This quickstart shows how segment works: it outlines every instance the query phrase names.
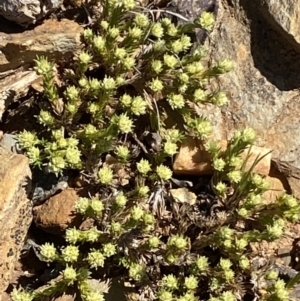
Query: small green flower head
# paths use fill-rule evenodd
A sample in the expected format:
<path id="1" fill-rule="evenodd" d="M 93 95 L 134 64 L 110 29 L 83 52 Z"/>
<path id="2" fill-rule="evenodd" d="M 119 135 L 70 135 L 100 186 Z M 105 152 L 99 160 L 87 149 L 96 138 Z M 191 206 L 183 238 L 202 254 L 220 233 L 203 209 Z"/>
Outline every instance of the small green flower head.
<path id="1" fill-rule="evenodd" d="M 124 6 L 125 11 L 129 11 L 134 9 L 136 6 L 136 1 L 134 0 L 122 0 L 123 8 Z"/>
<path id="2" fill-rule="evenodd" d="M 146 113 L 147 105 L 146 101 L 140 96 L 136 96 L 138 97 L 134 97 L 131 104 L 131 112 L 135 115 L 139 116 L 140 115 L 144 115 Z"/>
<path id="3" fill-rule="evenodd" d="M 129 108 L 130 107 L 132 102 L 132 98 L 131 96 L 127 94 L 123 94 L 120 98 L 120 101 L 122 105 L 126 108 Z"/>
<path id="4" fill-rule="evenodd" d="M 94 48 L 99 52 L 97 53 L 102 53 L 106 48 L 106 41 L 103 37 L 99 36 L 95 36 L 93 40 L 93 44 Z"/>
<path id="5" fill-rule="evenodd" d="M 153 44 L 153 50 L 157 52 L 161 52 L 167 49 L 166 48 L 165 40 L 159 39 Z"/>
<path id="6" fill-rule="evenodd" d="M 36 74 L 43 75 L 47 75 L 52 73 L 54 69 L 54 63 L 48 61 L 48 59 L 44 57 L 40 57 L 35 60 L 36 66 L 35 65 L 34 70 L 38 73 Z"/>
<path id="7" fill-rule="evenodd" d="M 232 183 L 236 183 L 236 184 L 240 182 L 242 178 L 242 174 L 241 171 L 237 170 L 233 170 L 235 171 L 232 171 L 227 174 L 228 178 Z"/>
<path id="8" fill-rule="evenodd" d="M 80 151 L 76 148 L 70 147 L 68 147 L 66 153 L 66 160 L 70 165 L 75 167 L 76 166 L 81 165 L 81 155 Z"/>
<path id="9" fill-rule="evenodd" d="M 188 246 L 188 242 L 187 239 L 180 235 L 174 235 L 170 236 L 167 243 L 167 247 L 171 248 L 175 248 L 177 250 L 181 250 L 181 251 L 185 250 Z"/>
<path id="10" fill-rule="evenodd" d="M 230 158 L 229 165 L 230 167 L 239 168 L 240 168 L 243 162 L 243 159 L 242 158 L 237 156 L 234 156 Z"/>
<path id="11" fill-rule="evenodd" d="M 144 215 L 144 210 L 138 206 L 134 206 L 131 210 L 130 214 L 131 218 L 135 221 L 141 221 Z"/>
<path id="12" fill-rule="evenodd" d="M 65 109 L 71 114 L 73 115 L 77 113 L 78 109 L 78 106 L 75 104 L 73 104 L 69 102 L 69 104 L 68 102 L 65 106 Z"/>
<path id="13" fill-rule="evenodd" d="M 123 133 L 127 134 L 132 132 L 133 128 L 133 121 L 125 114 L 120 114 L 119 117 L 118 126 L 121 133 Z"/>
<path id="14" fill-rule="evenodd" d="M 153 225 L 155 222 L 155 217 L 150 213 L 144 213 L 142 219 L 143 223 L 146 225 Z"/>
<path id="15" fill-rule="evenodd" d="M 220 261 L 220 263 L 219 263 L 222 270 L 224 271 L 229 270 L 232 265 L 232 262 L 228 259 L 221 258 Z"/>
<path id="16" fill-rule="evenodd" d="M 84 236 L 86 241 L 90 242 L 94 242 L 98 241 L 100 237 L 102 232 L 97 229 L 96 227 L 93 227 L 87 231 L 84 232 Z"/>
<path id="17" fill-rule="evenodd" d="M 247 196 L 245 204 L 249 206 L 254 207 L 260 204 L 262 204 L 263 201 L 262 198 L 261 194 L 256 194 L 252 193 Z"/>
<path id="18" fill-rule="evenodd" d="M 130 28 L 129 28 L 128 32 L 128 36 L 133 39 L 136 40 L 136 39 L 140 39 L 142 36 L 143 32 L 140 28 L 135 26 L 136 27 Z"/>
<path id="19" fill-rule="evenodd" d="M 144 159 L 141 159 L 140 162 L 137 163 L 137 169 L 142 175 L 146 175 L 150 170 L 151 172 L 151 166 L 148 160 Z"/>
<path id="20" fill-rule="evenodd" d="M 214 25 L 215 19 L 213 13 L 207 12 L 203 12 L 200 17 L 198 21 L 202 28 L 208 31 L 212 31 Z"/>
<path id="21" fill-rule="evenodd" d="M 149 18 L 146 15 L 142 14 L 136 14 L 135 19 L 134 17 L 134 22 L 138 27 L 143 28 L 147 28 L 149 26 L 150 22 Z"/>
<path id="22" fill-rule="evenodd" d="M 84 30 L 83 33 L 84 40 L 88 42 L 92 42 L 94 35 L 93 31 L 91 30 L 93 29 L 88 28 Z"/>
<path id="23" fill-rule="evenodd" d="M 184 137 L 184 135 L 177 129 L 167 129 L 165 133 L 164 138 L 168 141 L 175 143 L 180 142 Z"/>
<path id="24" fill-rule="evenodd" d="M 193 95 L 194 99 L 194 101 L 199 102 L 203 102 L 207 100 L 207 95 L 205 91 L 199 88 L 195 90 Z"/>
<path id="25" fill-rule="evenodd" d="M 196 126 L 196 130 L 198 135 L 203 139 L 207 138 L 210 133 L 212 132 L 212 128 L 211 123 L 207 120 L 199 120 L 199 121 Z"/>
<path id="26" fill-rule="evenodd" d="M 161 73 L 163 69 L 163 65 L 161 61 L 159 60 L 152 60 L 151 63 L 151 69 L 157 74 Z"/>
<path id="27" fill-rule="evenodd" d="M 119 193 L 115 198 L 115 205 L 116 203 L 117 207 L 121 208 L 124 208 L 128 201 L 126 197 L 123 193 Z"/>
<path id="28" fill-rule="evenodd" d="M 65 237 L 66 241 L 72 244 L 75 244 L 80 241 L 81 237 L 81 232 L 74 227 L 75 228 L 69 228 L 66 230 Z"/>
<path id="29" fill-rule="evenodd" d="M 52 116 L 50 112 L 42 110 L 41 109 L 39 116 L 38 114 L 38 118 L 37 118 L 39 123 L 44 125 L 47 126 L 51 127 L 54 124 L 55 120 L 53 116 Z"/>
<path id="30" fill-rule="evenodd" d="M 279 281 L 278 279 L 274 285 L 274 290 L 277 298 L 275 300 L 285 301 L 290 300 L 289 296 L 289 292 L 286 287 L 285 284 L 284 280 L 280 279 Z"/>
<path id="31" fill-rule="evenodd" d="M 150 190 L 148 186 L 142 186 L 138 188 L 138 195 L 142 197 L 146 197 L 148 194 Z"/>
<path id="32" fill-rule="evenodd" d="M 116 78 L 116 82 L 117 86 L 121 86 L 125 83 L 125 79 L 121 76 L 117 76 Z"/>
<path id="33" fill-rule="evenodd" d="M 58 257 L 58 253 L 56 249 L 53 244 L 47 243 L 46 243 L 41 246 L 40 253 L 43 258 L 46 262 L 51 262 L 55 261 Z"/>
<path id="34" fill-rule="evenodd" d="M 237 212 L 240 217 L 245 218 L 249 215 L 249 212 L 246 208 L 242 207 L 238 209 Z"/>
<path id="35" fill-rule="evenodd" d="M 67 283 L 68 285 L 72 285 L 77 279 L 77 274 L 76 270 L 72 267 L 68 267 L 68 265 L 61 273 L 61 274 L 63 278 Z"/>
<path id="36" fill-rule="evenodd" d="M 114 56 L 118 59 L 123 59 L 127 54 L 127 52 L 125 48 L 121 48 L 117 47 L 114 52 Z"/>
<path id="37" fill-rule="evenodd" d="M 184 284 L 185 287 L 189 290 L 193 290 L 197 289 L 198 285 L 198 279 L 193 275 L 188 276 L 190 277 L 185 277 Z"/>
<path id="38" fill-rule="evenodd" d="M 14 287 L 13 291 L 11 292 L 10 296 L 13 301 L 31 301 L 35 298 L 34 293 L 30 292 L 28 292 L 22 289 L 18 289 Z"/>
<path id="39" fill-rule="evenodd" d="M 220 301 L 237 301 L 237 299 L 234 294 L 234 293 L 230 291 L 225 291 L 227 292 L 223 292 L 220 298 Z"/>
<path id="40" fill-rule="evenodd" d="M 178 85 L 178 92 L 183 94 L 186 93 L 187 89 L 189 88 L 187 84 L 180 84 L 182 85 Z"/>
<path id="41" fill-rule="evenodd" d="M 240 238 L 242 239 L 236 239 L 235 242 L 236 249 L 239 251 L 243 251 L 248 245 L 248 241 L 246 239 Z"/>
<path id="42" fill-rule="evenodd" d="M 175 94 L 171 93 L 173 94 L 168 95 L 167 100 L 172 108 L 173 109 L 180 109 L 184 107 L 185 103 L 184 97 L 180 94 Z"/>
<path id="43" fill-rule="evenodd" d="M 228 99 L 225 93 L 223 92 L 219 92 L 215 94 L 212 100 L 212 103 L 217 106 L 219 107 L 223 106 L 228 103 Z"/>
<path id="44" fill-rule="evenodd" d="M 255 188 L 261 189 L 259 190 L 265 191 L 269 189 L 269 184 L 266 179 L 262 178 L 261 176 L 257 174 L 253 174 L 251 178 L 252 183 L 257 187 Z"/>
<path id="45" fill-rule="evenodd" d="M 79 79 L 78 83 L 81 88 L 85 88 L 89 87 L 89 82 L 87 78 L 83 77 Z"/>
<path id="46" fill-rule="evenodd" d="M 165 18 L 167 17 L 163 18 L 162 17 L 161 21 L 160 21 L 163 27 L 167 27 L 171 25 L 172 24 L 173 24 L 171 19 L 169 18 Z"/>
<path id="47" fill-rule="evenodd" d="M 152 81 L 148 83 L 149 88 L 153 91 L 156 92 L 161 92 L 163 90 L 164 86 L 163 87 L 163 82 L 157 78 L 153 79 L 152 80 Z"/>
<path id="48" fill-rule="evenodd" d="M 111 77 L 106 77 L 106 75 L 102 82 L 102 85 L 101 85 L 104 90 L 109 91 L 116 89 L 116 84 L 115 80 Z"/>
<path id="49" fill-rule="evenodd" d="M 250 262 L 248 258 L 244 255 L 242 255 L 239 260 L 239 265 L 242 270 L 246 270 L 250 268 Z"/>
<path id="50" fill-rule="evenodd" d="M 170 47 L 173 52 L 177 54 L 183 51 L 184 50 L 184 46 L 181 40 L 179 39 L 171 43 Z"/>
<path id="51" fill-rule="evenodd" d="M 172 176 L 172 171 L 167 166 L 160 164 L 162 165 L 160 165 L 156 168 L 156 172 L 158 176 L 161 180 L 165 181 L 169 180 Z"/>
<path id="52" fill-rule="evenodd" d="M 289 208 L 292 209 L 290 208 L 295 208 L 299 206 L 299 204 L 298 200 L 291 195 L 289 195 L 285 193 L 283 194 L 278 198 L 278 202 L 283 203 Z"/>
<path id="53" fill-rule="evenodd" d="M 120 233 L 122 229 L 122 225 L 118 222 L 114 222 L 114 220 L 111 224 L 111 231 L 116 234 Z"/>
<path id="54" fill-rule="evenodd" d="M 207 152 L 211 154 L 213 158 L 214 157 L 218 157 L 220 150 L 220 148 L 218 142 L 217 142 L 213 140 L 208 140 L 204 145 L 205 148 Z"/>
<path id="55" fill-rule="evenodd" d="M 209 266 L 208 258 L 204 256 L 199 256 L 201 257 L 198 257 L 196 261 L 196 265 L 199 271 L 202 272 L 206 272 L 208 270 Z"/>
<path id="56" fill-rule="evenodd" d="M 218 62 L 217 68 L 218 68 L 221 73 L 226 73 L 232 70 L 233 68 L 233 62 L 227 59 L 225 59 L 223 60 Z"/>
<path id="57" fill-rule="evenodd" d="M 148 240 L 148 244 L 150 248 L 158 248 L 158 247 L 160 244 L 160 239 L 158 237 L 154 236 L 150 237 Z"/>
<path id="58" fill-rule="evenodd" d="M 111 38 L 115 39 L 119 36 L 120 32 L 119 28 L 117 27 L 113 27 L 108 29 L 108 34 Z"/>
<path id="59" fill-rule="evenodd" d="M 226 270 L 222 273 L 224 273 L 224 277 L 227 283 L 228 283 L 232 282 L 235 276 L 235 274 L 233 270 L 229 269 L 227 270 Z"/>
<path id="60" fill-rule="evenodd" d="M 244 143 L 251 144 L 255 141 L 256 137 L 256 135 L 255 131 L 251 128 L 248 127 L 244 129 L 241 133 L 241 139 Z"/>
<path id="61" fill-rule="evenodd" d="M 104 301 L 104 297 L 102 293 L 99 291 L 92 291 L 90 290 L 86 295 L 84 299 L 86 301 Z"/>
<path id="62" fill-rule="evenodd" d="M 98 79 L 94 78 L 93 78 L 89 80 L 89 85 L 91 90 L 95 92 L 99 92 L 101 87 L 101 83 Z"/>
<path id="63" fill-rule="evenodd" d="M 99 170 L 98 175 L 98 179 L 102 184 L 106 185 L 110 184 L 113 179 L 113 173 L 112 169 L 106 166 L 105 166 L 100 169 Z"/>
<path id="64" fill-rule="evenodd" d="M 175 24 L 172 23 L 168 25 L 167 30 L 167 34 L 172 37 L 173 37 L 177 36 L 179 31 Z"/>
<path id="65" fill-rule="evenodd" d="M 92 61 L 93 58 L 92 57 L 90 54 L 84 51 L 82 51 L 78 56 L 79 63 L 82 65 L 89 65 Z"/>
<path id="66" fill-rule="evenodd" d="M 55 173 L 59 173 L 60 171 L 66 167 L 66 163 L 64 159 L 62 157 L 58 157 L 52 157 L 50 160 L 49 166 L 49 170 L 50 170 Z"/>
<path id="67" fill-rule="evenodd" d="M 101 214 L 104 209 L 104 206 L 102 201 L 93 198 L 92 200 L 91 198 L 90 205 L 90 209 L 94 212 L 92 213 L 96 216 L 102 215 Z"/>
<path id="68" fill-rule="evenodd" d="M 106 243 L 108 244 L 104 244 L 103 247 L 103 253 L 105 257 L 110 257 L 116 254 L 117 253 L 116 248 L 116 246 L 115 245 L 111 243 Z"/>
<path id="69" fill-rule="evenodd" d="M 226 162 L 221 158 L 214 158 L 213 161 L 213 168 L 218 171 L 223 171 L 226 164 Z"/>
<path id="70" fill-rule="evenodd" d="M 78 260 L 79 254 L 79 248 L 76 246 L 68 246 L 64 248 L 61 253 L 62 253 L 62 256 L 65 262 L 76 262 Z"/>
<path id="71" fill-rule="evenodd" d="M 188 35 L 184 34 L 183 34 L 180 39 L 181 42 L 183 46 L 183 50 L 186 51 L 192 46 L 191 39 Z"/>
<path id="72" fill-rule="evenodd" d="M 134 58 L 132 57 L 127 56 L 127 57 L 124 58 L 122 62 L 123 68 L 127 71 L 133 70 L 132 69 L 136 63 Z"/>
<path id="73" fill-rule="evenodd" d="M 178 279 L 172 274 L 168 275 L 163 276 L 162 281 L 162 285 L 164 289 L 173 291 L 174 290 L 178 289 Z"/>
<path id="74" fill-rule="evenodd" d="M 274 270 L 271 270 L 267 272 L 266 275 L 266 279 L 269 280 L 277 280 L 279 275 L 278 271 Z"/>
<path id="75" fill-rule="evenodd" d="M 36 147 L 31 147 L 31 149 L 30 147 L 26 153 L 29 159 L 30 164 L 34 164 L 38 165 L 41 164 L 41 158 L 40 149 Z"/>
<path id="76" fill-rule="evenodd" d="M 106 31 L 108 30 L 109 26 L 109 22 L 105 20 L 103 20 L 100 22 L 100 26 Z"/>
<path id="77" fill-rule="evenodd" d="M 79 89 L 77 87 L 73 86 L 68 86 L 65 91 L 64 94 L 69 101 L 74 102 L 78 101 L 79 97 Z"/>
<path id="78" fill-rule="evenodd" d="M 75 209 L 77 213 L 79 213 L 83 215 L 85 214 L 89 207 L 90 201 L 88 198 L 84 198 L 83 197 L 79 198 L 75 205 Z"/>
<path id="79" fill-rule="evenodd" d="M 267 225 L 266 230 L 266 231 L 268 238 L 274 240 L 280 238 L 283 234 L 283 227 L 277 223 L 275 221 L 273 225 Z"/>
<path id="80" fill-rule="evenodd" d="M 123 146 L 118 146 L 117 148 L 116 146 L 115 152 L 118 157 L 125 161 L 128 160 L 129 156 L 130 156 L 130 152 L 128 148 L 129 147 Z"/>
<path id="81" fill-rule="evenodd" d="M 159 301 L 173 301 L 174 299 L 172 293 L 168 291 L 164 290 L 163 290 L 158 293 L 158 297 Z"/>
<path id="82" fill-rule="evenodd" d="M 222 226 L 224 227 L 221 227 L 217 230 L 217 234 L 221 241 L 223 241 L 227 239 L 231 240 L 233 236 L 234 232 L 234 231 L 227 226 Z"/>
<path id="83" fill-rule="evenodd" d="M 105 262 L 105 256 L 99 251 L 95 249 L 91 249 L 91 250 L 88 254 L 87 258 L 86 259 L 91 267 L 97 269 L 99 267 L 103 267 Z"/>
<path id="84" fill-rule="evenodd" d="M 170 141 L 166 141 L 164 145 L 164 151 L 168 156 L 172 156 L 176 154 L 177 152 L 177 145 L 174 143 Z"/>
<path id="85" fill-rule="evenodd" d="M 186 73 L 181 73 L 179 74 L 178 75 L 178 79 L 182 82 L 180 83 L 185 83 L 185 84 L 189 83 L 190 78 L 188 74 Z"/>
<path id="86" fill-rule="evenodd" d="M 178 64 L 178 59 L 173 55 L 171 55 L 165 54 L 163 58 L 164 62 L 164 63 L 167 67 L 171 69 L 175 69 Z"/>
<path id="87" fill-rule="evenodd" d="M 134 263 L 132 263 L 129 268 L 129 277 L 136 281 L 140 281 L 144 279 L 146 275 L 146 271 L 144 267 L 140 264 Z"/>
<path id="88" fill-rule="evenodd" d="M 154 23 L 151 29 L 151 34 L 157 38 L 162 38 L 164 34 L 164 30 L 161 24 L 162 23 L 156 22 L 158 23 Z"/>

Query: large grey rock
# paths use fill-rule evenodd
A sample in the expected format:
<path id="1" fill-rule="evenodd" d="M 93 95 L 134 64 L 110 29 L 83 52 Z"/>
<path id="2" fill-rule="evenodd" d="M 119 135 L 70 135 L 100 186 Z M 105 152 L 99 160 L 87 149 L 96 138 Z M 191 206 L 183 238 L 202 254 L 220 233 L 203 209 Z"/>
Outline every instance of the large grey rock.
<path id="1" fill-rule="evenodd" d="M 300 117 L 299 96 L 300 78 L 299 74 L 300 66 L 299 30 L 294 24 L 298 23 L 300 0 L 287 1 L 237 0 L 221 0 L 220 4 L 218 20 L 211 38 L 209 40 L 211 51 L 211 58 L 215 60 L 227 58 L 234 61 L 234 71 L 221 77 L 220 82 L 221 88 L 227 92 L 230 99 L 229 105 L 222 109 L 222 118 L 213 118 L 216 129 L 216 137 L 226 139 L 231 135 L 234 129 L 249 126 L 255 129 L 259 137 L 258 144 L 263 147 L 274 149 L 273 157 L 292 164 L 295 168 L 300 168 L 300 158 L 299 154 L 300 144 Z"/>
<path id="2" fill-rule="evenodd" d="M 31 174 L 28 163 L 28 159 L 22 155 L 14 154 L 0 147 L 0 227 L 1 231 L 0 236 L 0 298 L 1 300 L 1 295 L 6 289 L 11 277 L 15 264 L 17 261 L 30 225 L 32 220 L 32 203 L 27 197 L 31 184 Z"/>

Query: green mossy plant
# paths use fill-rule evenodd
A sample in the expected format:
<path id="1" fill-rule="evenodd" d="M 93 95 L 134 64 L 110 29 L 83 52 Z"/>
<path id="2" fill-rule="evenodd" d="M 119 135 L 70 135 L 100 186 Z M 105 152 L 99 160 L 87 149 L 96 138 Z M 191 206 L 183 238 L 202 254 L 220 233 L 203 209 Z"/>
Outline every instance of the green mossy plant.
<path id="1" fill-rule="evenodd" d="M 190 34 L 197 27 L 211 31 L 214 19 L 211 13 L 204 13 L 193 23 L 177 25 L 167 18 L 155 20 L 150 10 L 137 7 L 134 0 L 102 1 L 103 14 L 92 29 L 86 29 L 83 34 L 83 49 L 61 76 L 62 86 L 58 86 L 55 80 L 59 67 L 45 58 L 37 58 L 35 71 L 43 77 L 44 96 L 47 102 L 40 110 L 37 120 L 45 130 L 38 133 L 24 131 L 18 135 L 19 144 L 25 151 L 32 165 L 42 167 L 57 174 L 66 169 L 76 169 L 85 173 L 94 184 L 109 190 L 110 194 L 78 199 L 76 213 L 95 221 L 93 227 L 87 230 L 71 228 L 66 231 L 66 246 L 59 251 L 52 243 L 41 246 L 41 256 L 45 262 L 58 262 L 63 266 L 60 277 L 41 289 L 29 292 L 15 288 L 11 295 L 13 300 L 43 300 L 47 297 L 62 294 L 69 287 L 75 287 L 84 301 L 104 300 L 103 293 L 90 288 L 89 277 L 110 277 L 112 271 L 118 271 L 124 282 L 131 282 L 139 293 L 139 299 L 135 299 L 134 295 L 128 295 L 128 300 L 191 301 L 242 301 L 248 295 L 263 301 L 289 301 L 287 285 L 276 275 L 271 277 L 273 282 L 262 290 L 254 282 L 254 278 L 262 282 L 270 276 L 271 269 L 254 269 L 250 246 L 251 242 L 272 241 L 282 236 L 287 221 L 299 221 L 300 206 L 297 200 L 289 195 L 283 194 L 272 204 L 264 205 L 263 194 L 268 188 L 266 180 L 252 170 L 261 158 L 257 158 L 251 169 L 245 169 L 248 157 L 241 159 L 241 153 L 255 143 L 255 133 L 249 128 L 235 132 L 225 152 L 210 137 L 212 127 L 209 121 L 199 114 L 198 105 L 210 103 L 219 107 L 227 103 L 226 93 L 211 88 L 210 81 L 232 69 L 232 63 L 226 59 L 213 66 L 208 65 L 205 49 L 201 46 L 194 48 Z M 169 188 L 173 174 L 169 164 L 185 135 L 191 135 L 206 142 L 205 147 L 211 155 L 214 174 L 210 183 L 210 191 L 218 202 L 206 203 L 204 210 L 199 199 L 196 204 L 178 203 L 170 196 Z M 116 165 L 125 170 L 132 180 L 123 185 L 116 181 Z M 149 133 L 156 137 L 149 148 L 137 138 Z M 104 160 L 109 153 L 118 164 L 110 165 Z M 180 115 L 169 125 L 169 112 Z M 142 150 L 134 156 L 134 147 L 138 147 Z"/>

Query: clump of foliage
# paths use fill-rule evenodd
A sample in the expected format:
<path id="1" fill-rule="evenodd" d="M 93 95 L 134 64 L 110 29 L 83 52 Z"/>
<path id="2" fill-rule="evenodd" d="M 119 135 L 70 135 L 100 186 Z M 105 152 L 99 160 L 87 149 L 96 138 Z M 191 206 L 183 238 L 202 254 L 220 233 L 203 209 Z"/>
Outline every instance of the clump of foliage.
<path id="1" fill-rule="evenodd" d="M 248 157 L 242 159 L 241 154 L 255 141 L 255 133 L 249 128 L 235 132 L 225 152 L 221 150 L 217 143 L 209 139 L 212 129 L 210 122 L 199 114 L 201 105 L 210 103 L 219 107 L 227 102 L 226 94 L 212 88 L 209 81 L 231 70 L 231 62 L 224 60 L 211 67 L 207 62 L 205 49 L 201 46 L 193 47 L 192 32 L 197 27 L 210 31 L 214 20 L 212 13 L 204 13 L 192 24 L 175 24 L 169 18 L 155 19 L 149 10 L 137 7 L 133 0 L 103 1 L 103 14 L 93 29 L 85 29 L 83 36 L 84 48 L 74 59 L 72 68 L 64 70 L 62 88 L 55 83 L 56 67 L 44 57 L 36 60 L 36 71 L 43 76 L 44 95 L 48 102 L 41 109 L 37 119 L 45 130 L 38 133 L 25 131 L 19 134 L 19 144 L 24 149 L 32 164 L 58 174 L 65 169 L 79 169 L 107 193 L 100 193 L 90 198 L 80 198 L 76 205 L 77 213 L 95 222 L 89 230 L 73 228 L 66 231 L 66 246 L 59 251 L 52 243 L 41 246 L 41 257 L 47 262 L 59 262 L 62 267 L 60 277 L 41 289 L 29 292 L 16 288 L 12 293 L 13 300 L 42 300 L 46 297 L 61 294 L 69 287 L 76 287 L 83 301 L 103 300 L 103 293 L 92 288 L 89 283 L 90 278 L 109 278 L 116 274 L 135 286 L 139 295 L 128 294 L 128 300 L 191 301 L 197 300 L 214 301 L 235 301 L 250 296 L 266 301 L 288 301 L 288 289 L 277 273 L 268 268 L 254 269 L 250 243 L 274 240 L 282 236 L 286 221 L 299 221 L 300 205 L 291 195 L 281 195 L 274 204 L 264 205 L 263 194 L 268 188 L 266 180 L 252 170 L 261 158 L 257 158 L 250 169 L 246 167 Z M 170 162 L 185 134 L 206 141 L 205 147 L 211 155 L 214 174 L 207 189 L 213 197 L 204 200 L 199 197 L 195 204 L 175 202 L 169 191 L 173 177 Z M 140 138 L 145 136 L 147 131 L 152 139 L 149 144 Z M 107 154 L 114 158 L 113 165 L 106 161 Z M 120 171 L 130 179 L 126 182 Z M 176 117 L 169 121 L 171 113 Z"/>

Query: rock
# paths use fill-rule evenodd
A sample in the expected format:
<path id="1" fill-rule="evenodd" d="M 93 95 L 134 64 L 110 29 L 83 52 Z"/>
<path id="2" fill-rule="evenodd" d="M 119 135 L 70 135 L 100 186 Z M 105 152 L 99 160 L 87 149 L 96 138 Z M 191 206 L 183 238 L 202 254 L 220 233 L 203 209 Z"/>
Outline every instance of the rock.
<path id="1" fill-rule="evenodd" d="M 48 0 L 44 1 L 36 0 L 2 0 L 0 3 L 0 14 L 7 19 L 15 22 L 21 25 L 28 26 L 26 25 L 33 24 L 37 21 L 45 16 L 52 11 L 58 8 L 62 4 L 63 0 Z"/>
<path id="2" fill-rule="evenodd" d="M 189 137 L 184 140 L 176 157 L 173 166 L 174 174 L 208 175 L 212 175 L 213 171 L 211 164 L 211 156 L 205 149 L 201 142 Z M 258 147 L 253 145 L 250 151 L 251 154 L 246 165 L 246 170 L 250 168 L 258 155 L 260 157 L 266 155 L 254 168 L 253 171 L 262 175 L 268 175 L 270 170 L 271 160 L 271 154 L 269 149 Z M 219 142 L 221 149 L 225 150 L 227 145 L 227 141 L 223 140 Z M 242 157 L 246 157 L 248 153 L 248 148 L 241 155 Z"/>
<path id="3" fill-rule="evenodd" d="M 25 156 L 11 153 L 0 147 L 0 158 L 1 162 L 0 167 L 0 227 L 1 231 L 0 240 L 0 294 L 5 290 L 8 285 L 16 263 L 18 259 L 32 219 L 32 203 L 27 197 L 28 194 L 31 188 L 31 172 L 28 164 L 28 160 Z"/>
<path id="4" fill-rule="evenodd" d="M 33 211 L 34 221 L 37 227 L 44 230 L 46 232 L 58 235 L 62 235 L 66 229 L 75 226 L 79 227 L 82 221 L 81 216 L 75 215 L 75 204 L 80 196 L 78 192 L 73 189 L 67 189 L 52 197 L 43 204 L 34 208 Z"/>
<path id="5" fill-rule="evenodd" d="M 222 59 L 231 59 L 234 63 L 234 71 L 220 77 L 218 81 L 221 89 L 227 92 L 230 100 L 229 104 L 222 109 L 222 117 L 217 120 L 215 131 L 216 138 L 222 135 L 222 139 L 228 139 L 236 128 L 252 127 L 257 132 L 259 139 L 256 145 L 274 150 L 272 156 L 290 164 L 300 169 L 300 158 L 299 154 L 300 140 L 299 126 L 300 126 L 299 92 L 300 81 L 299 72 L 300 68 L 299 33 L 298 26 L 300 1 L 286 1 L 256 0 L 250 1 L 222 0 L 219 7 L 217 23 L 211 37 L 207 42 L 211 51 L 210 58 L 214 61 Z"/>
<path id="6" fill-rule="evenodd" d="M 80 39 L 83 28 L 76 22 L 65 19 L 60 21 L 54 20 L 47 20 L 41 25 L 34 28 L 34 29 L 25 31 L 21 33 L 10 34 L 0 33 L 0 72 L 14 69 L 22 65 L 33 63 L 37 56 L 46 56 L 52 59 L 58 59 L 63 58 L 65 59 L 73 55 L 80 47 Z"/>

